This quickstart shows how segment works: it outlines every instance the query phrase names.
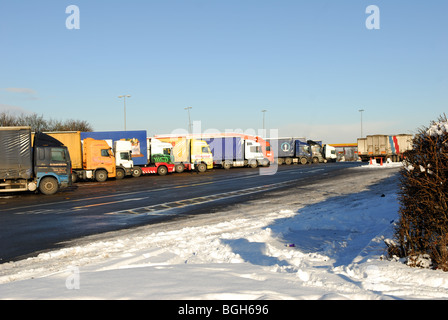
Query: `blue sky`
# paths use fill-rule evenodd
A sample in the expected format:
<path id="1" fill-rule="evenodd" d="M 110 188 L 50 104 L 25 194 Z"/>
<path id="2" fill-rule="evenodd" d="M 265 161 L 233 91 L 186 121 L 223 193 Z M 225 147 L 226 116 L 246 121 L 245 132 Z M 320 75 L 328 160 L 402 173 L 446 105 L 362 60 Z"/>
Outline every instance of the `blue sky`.
<path id="1" fill-rule="evenodd" d="M 266 129 L 278 129 L 280 136 L 302 136 L 331 143 L 355 142 L 360 135 L 360 109 L 363 109 L 363 134 L 387 134 L 412 133 L 448 110 L 448 2 L 444 0 L 415 1 L 349 0 L 318 0 L 312 1 L 290 0 L 158 0 L 105 1 L 101 0 L 41 1 L 3 0 L 0 5 L 0 111 L 35 112 L 47 118 L 88 120 L 96 130 L 123 130 L 123 100 L 117 97 L 123 94 L 132 95 L 127 101 L 127 130 L 147 130 L 150 135 L 168 133 L 188 126 L 187 106 L 191 106 L 191 120 L 200 121 L 202 130 L 262 129 L 262 110 L 266 109 Z M 368 5 L 376 5 L 380 10 L 380 30 L 368 30 L 365 25 Z M 80 9 L 80 30 L 66 29 L 66 8 L 74 4 Z"/>

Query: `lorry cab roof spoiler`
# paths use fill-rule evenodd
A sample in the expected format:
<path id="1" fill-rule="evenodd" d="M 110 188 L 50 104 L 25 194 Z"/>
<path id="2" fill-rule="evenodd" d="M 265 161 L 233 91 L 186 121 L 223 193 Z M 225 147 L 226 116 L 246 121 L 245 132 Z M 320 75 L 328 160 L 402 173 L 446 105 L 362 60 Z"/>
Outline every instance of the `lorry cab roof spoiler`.
<path id="1" fill-rule="evenodd" d="M 40 132 L 36 132 L 34 138 L 34 146 L 37 147 L 60 147 L 64 146 L 60 141 L 44 133 Z"/>

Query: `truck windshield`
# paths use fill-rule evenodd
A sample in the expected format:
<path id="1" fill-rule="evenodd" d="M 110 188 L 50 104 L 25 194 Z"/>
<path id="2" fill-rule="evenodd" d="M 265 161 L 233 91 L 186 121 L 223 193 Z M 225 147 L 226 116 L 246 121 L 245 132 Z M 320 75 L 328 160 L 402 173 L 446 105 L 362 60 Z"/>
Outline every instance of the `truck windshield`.
<path id="1" fill-rule="evenodd" d="M 121 152 L 120 155 L 120 159 L 123 160 L 130 160 L 131 158 L 128 152 Z"/>
<path id="2" fill-rule="evenodd" d="M 51 161 L 58 161 L 65 162 L 67 161 L 66 156 L 65 150 L 61 148 L 52 148 L 51 151 Z"/>
<path id="3" fill-rule="evenodd" d="M 262 151 L 261 152 L 261 147 L 257 146 L 251 146 L 250 148 L 250 152 L 253 153 L 261 153 Z"/>
<path id="4" fill-rule="evenodd" d="M 202 146 L 202 153 L 211 153 L 211 152 L 208 146 L 204 146 L 203 148 Z"/>
<path id="5" fill-rule="evenodd" d="M 164 148 L 163 150 L 163 154 L 170 155 L 171 153 L 171 149 L 169 148 Z"/>
<path id="6" fill-rule="evenodd" d="M 110 156 L 109 149 L 101 149 L 101 156 L 104 157 L 108 157 Z"/>

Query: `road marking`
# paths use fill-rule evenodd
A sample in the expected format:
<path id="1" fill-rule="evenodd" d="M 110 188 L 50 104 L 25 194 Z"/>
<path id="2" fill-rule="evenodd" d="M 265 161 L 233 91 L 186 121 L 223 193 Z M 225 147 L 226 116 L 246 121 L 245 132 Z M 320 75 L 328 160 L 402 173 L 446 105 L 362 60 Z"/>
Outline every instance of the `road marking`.
<path id="1" fill-rule="evenodd" d="M 71 208 L 74 210 L 77 210 L 92 207 L 94 207 L 106 205 L 117 203 L 127 202 L 132 201 L 137 201 L 145 199 L 149 198 L 148 197 L 144 197 L 142 198 L 126 199 L 118 201 L 114 201 L 110 202 L 100 203 L 88 205 Z"/>
<path id="2" fill-rule="evenodd" d="M 175 189 L 219 183 L 224 183 L 237 180 L 250 179 L 260 177 L 260 175 L 256 173 L 251 173 L 243 176 L 228 177 L 211 181 L 204 182 L 200 182 L 195 184 L 186 184 L 175 186 L 162 187 L 157 189 L 152 189 L 135 191 L 123 193 L 105 195 L 101 196 L 96 196 L 88 198 L 73 199 L 62 201 L 54 202 L 50 204 L 46 203 L 29 205 L 29 206 L 16 207 L 14 208 L 2 209 L 2 212 L 32 208 L 35 209 L 24 213 L 19 212 L 14 214 L 38 214 L 39 210 L 38 208 L 50 205 L 52 206 L 61 204 L 74 203 L 89 200 L 105 199 L 113 197 L 117 197 L 130 196 L 136 194 L 157 192 Z M 312 169 L 308 171 L 303 168 L 296 168 L 294 169 L 290 169 L 283 171 L 278 172 L 275 174 L 298 174 L 310 172 L 322 171 L 325 169 L 319 168 Z M 44 212 L 55 212 L 55 210 L 50 209 L 46 210 L 44 209 L 40 209 Z M 75 210 L 83 210 L 81 208 L 86 208 L 89 206 L 80 206 Z M 69 209 L 64 210 L 56 210 L 58 213 L 63 211 L 67 213 Z M 109 204 L 114 202 L 107 203 L 102 203 L 99 205 L 104 205 Z"/>
<path id="3" fill-rule="evenodd" d="M 154 189 L 142 190 L 123 193 L 92 197 L 88 198 L 72 199 L 65 201 L 60 201 L 51 203 L 50 205 L 64 204 L 72 202 L 79 202 L 89 200 L 94 200 L 106 198 L 127 196 L 135 194 L 156 192 L 170 190 L 178 188 L 185 188 L 195 186 L 207 185 L 210 184 L 224 182 L 230 180 L 237 180 L 251 178 L 258 176 L 254 174 L 255 175 L 250 175 L 242 177 L 228 178 L 217 180 L 199 183 L 193 184 L 187 184 L 176 186 L 171 186 Z M 37 204 L 19 207 L 12 208 L 2 209 L 2 212 L 12 211 L 15 210 L 31 208 L 35 208 L 49 205 L 48 203 L 43 203 L 41 204 Z"/>
<path id="4" fill-rule="evenodd" d="M 138 215 L 166 215 L 166 211 L 174 209 L 182 208 L 224 199 L 252 194 L 265 191 L 274 189 L 279 188 L 296 180 L 295 179 L 284 182 L 260 186 L 246 189 L 242 189 L 234 191 L 217 194 L 215 194 L 208 196 L 204 196 L 188 199 L 181 200 L 148 206 L 117 211 L 106 213 L 108 215 L 121 215 L 125 214 Z"/>

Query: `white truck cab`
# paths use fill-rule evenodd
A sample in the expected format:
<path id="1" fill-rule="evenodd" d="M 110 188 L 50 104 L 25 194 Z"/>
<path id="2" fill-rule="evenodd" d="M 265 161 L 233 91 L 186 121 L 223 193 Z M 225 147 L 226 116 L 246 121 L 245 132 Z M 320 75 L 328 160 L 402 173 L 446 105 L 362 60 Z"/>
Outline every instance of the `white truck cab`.
<path id="1" fill-rule="evenodd" d="M 262 148 L 261 144 L 255 141 L 251 140 L 245 140 L 245 146 L 244 150 L 245 154 L 245 158 L 249 165 L 249 166 L 253 167 L 257 167 L 259 165 L 264 165 L 265 160 L 264 156 L 262 152 Z"/>
<path id="2" fill-rule="evenodd" d="M 116 178 L 121 179 L 127 175 L 131 175 L 134 165 L 132 158 L 132 143 L 129 141 L 120 140 L 118 141 L 112 142 L 112 140 L 106 140 L 106 141 L 112 149 L 114 153 L 116 161 Z"/>
<path id="3" fill-rule="evenodd" d="M 163 142 L 155 138 L 148 138 L 148 155 L 159 154 L 172 155 L 172 151 L 173 147 L 171 143 L 165 142 Z"/>
<path id="4" fill-rule="evenodd" d="M 335 147 L 331 146 L 327 144 L 325 144 L 323 150 L 323 155 L 326 160 L 330 162 L 335 162 L 337 157 L 336 152 L 336 151 Z"/>

